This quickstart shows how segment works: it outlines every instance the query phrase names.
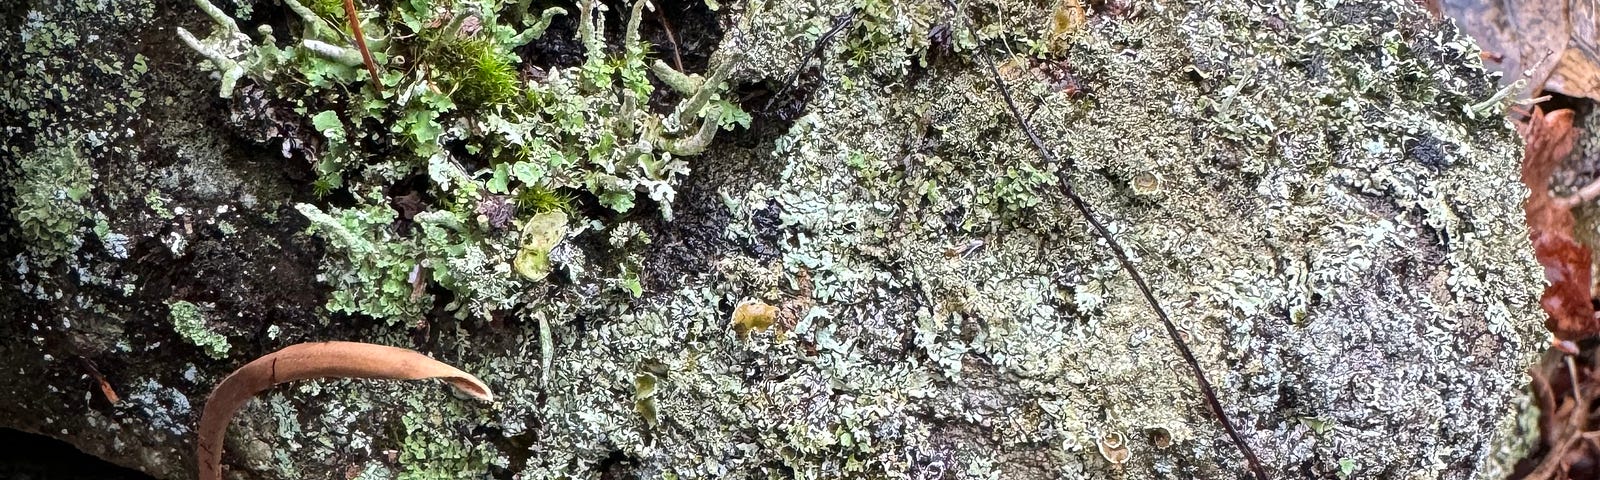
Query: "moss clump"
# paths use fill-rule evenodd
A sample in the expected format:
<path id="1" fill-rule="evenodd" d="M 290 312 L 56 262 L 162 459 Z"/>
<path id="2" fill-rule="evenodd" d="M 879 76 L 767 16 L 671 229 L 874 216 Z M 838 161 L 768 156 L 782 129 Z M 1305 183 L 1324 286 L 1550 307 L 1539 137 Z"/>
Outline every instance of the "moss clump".
<path id="1" fill-rule="evenodd" d="M 536 186 L 520 190 L 516 198 L 517 208 L 526 214 L 535 214 L 553 211 L 559 211 L 569 214 L 574 213 L 573 206 L 574 198 L 569 194 L 562 193 L 551 189 Z"/>
<path id="2" fill-rule="evenodd" d="M 462 104 L 474 107 L 481 107 L 509 104 L 522 98 L 520 82 L 515 67 L 507 54 L 496 51 L 499 45 L 491 40 L 482 38 L 472 38 L 453 42 L 445 47 L 441 66 L 447 72 L 445 81 L 454 91 L 452 97 Z"/>

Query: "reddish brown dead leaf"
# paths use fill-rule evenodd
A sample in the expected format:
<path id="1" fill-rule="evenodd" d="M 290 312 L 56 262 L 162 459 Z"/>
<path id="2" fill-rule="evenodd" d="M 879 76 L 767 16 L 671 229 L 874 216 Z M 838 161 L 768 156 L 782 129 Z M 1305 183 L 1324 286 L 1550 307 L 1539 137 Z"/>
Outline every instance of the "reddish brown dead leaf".
<path id="1" fill-rule="evenodd" d="M 1596 322 L 1591 297 L 1591 250 L 1572 236 L 1575 220 L 1566 204 L 1550 193 L 1550 179 L 1555 171 L 1572 152 L 1575 134 L 1573 127 L 1574 116 L 1572 110 L 1560 110 L 1547 114 L 1537 107 L 1522 132 L 1526 145 L 1521 178 L 1530 190 L 1530 194 L 1524 206 L 1527 223 L 1536 257 L 1545 268 L 1545 276 L 1549 284 L 1543 294 L 1541 304 L 1549 315 L 1545 325 L 1559 340 L 1576 341 L 1600 333 L 1600 323 Z"/>
<path id="2" fill-rule="evenodd" d="M 217 480 L 221 478 L 220 464 L 225 433 L 233 415 L 256 394 L 278 384 L 299 380 L 322 378 L 356 378 L 414 380 L 440 377 L 462 392 L 481 400 L 492 401 L 492 395 L 487 386 L 474 376 L 411 350 L 387 346 L 349 342 L 319 342 L 293 345 L 259 358 L 239 368 L 223 380 L 213 391 L 207 401 L 201 418 L 197 448 L 200 480 Z"/>

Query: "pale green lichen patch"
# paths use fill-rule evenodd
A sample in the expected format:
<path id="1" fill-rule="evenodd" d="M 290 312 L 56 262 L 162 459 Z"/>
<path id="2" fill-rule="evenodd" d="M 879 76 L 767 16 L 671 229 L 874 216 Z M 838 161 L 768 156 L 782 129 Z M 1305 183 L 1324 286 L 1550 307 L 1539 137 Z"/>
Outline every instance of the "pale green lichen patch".
<path id="1" fill-rule="evenodd" d="M 538 214 L 528 220 L 522 231 L 522 243 L 513 262 L 513 268 L 517 273 L 530 280 L 537 281 L 543 280 L 551 272 L 550 252 L 564 237 L 567 231 L 567 217 L 562 211 L 552 211 Z"/>
<path id="2" fill-rule="evenodd" d="M 35 254 L 41 265 L 48 265 L 57 259 L 76 251 L 82 242 L 80 235 L 89 216 L 85 203 L 92 186 L 93 173 L 74 142 L 61 145 L 47 145 L 19 160 L 20 175 L 10 183 L 16 193 L 15 204 L 9 212 L 19 225 L 17 233 Z"/>
<path id="3" fill-rule="evenodd" d="M 176 332 L 191 343 L 201 348 L 212 358 L 226 358 L 231 347 L 227 337 L 212 330 L 208 323 L 208 309 L 184 300 L 175 300 L 168 303 L 169 309 L 168 319 Z"/>
<path id="4" fill-rule="evenodd" d="M 147 58 L 120 48 L 100 48 L 109 41 L 83 27 L 110 19 L 150 14 L 150 6 L 139 2 L 108 4 L 63 2 L 27 9 L 16 30 L 8 35 L 0 64 L 8 65 L 0 75 L 0 112 L 6 112 L 7 130 L 0 137 L 0 155 L 12 160 L 0 163 L 0 174 L 10 176 L 11 215 L 22 224 L 14 236 L 26 246 L 38 269 L 74 254 L 83 243 L 81 225 L 91 217 L 88 195 L 96 188 L 89 160 L 100 155 L 126 154 L 133 131 L 126 127 L 135 110 L 146 102 L 136 84 L 147 68 Z"/>
<path id="5" fill-rule="evenodd" d="M 505 455 L 488 444 L 463 438 L 453 432 L 452 427 L 465 422 L 460 418 L 472 419 L 484 416 L 483 409 L 459 402 L 432 402 L 425 404 L 413 397 L 406 406 L 409 411 L 400 420 L 404 440 L 400 446 L 398 460 L 401 469 L 398 478 L 413 480 L 427 480 L 443 478 L 481 478 L 487 475 L 491 466 L 506 467 Z M 477 418 L 478 423 L 484 423 L 487 418 Z M 435 396 L 441 392 L 429 392 Z"/>
<path id="6" fill-rule="evenodd" d="M 1479 467 L 1497 418 L 1539 337 L 1533 300 L 1539 277 L 1518 224 L 1515 139 L 1504 125 L 1465 112 L 1492 93 L 1473 68 L 1477 52 L 1452 32 L 1434 30 L 1423 11 L 1406 2 L 1371 2 L 1333 10 L 1156 4 L 1128 15 L 1096 14 L 1067 42 L 1018 35 L 1024 25 L 1048 25 L 1056 4 L 1003 2 L 971 4 L 978 34 L 951 31 L 953 51 L 931 61 L 929 34 L 954 25 L 941 8 L 877 5 L 822 60 L 833 79 L 814 86 L 806 113 L 761 158 L 784 166 L 772 182 L 719 182 L 732 174 L 709 174 L 731 219 L 722 237 L 741 245 L 776 227 L 784 239 L 774 265 L 726 252 L 712 270 L 691 273 L 677 287 L 628 304 L 582 281 L 507 305 L 523 323 L 455 338 L 504 400 L 489 414 L 506 441 L 491 449 L 431 433 L 477 427 L 480 421 L 413 418 L 406 425 L 411 471 L 480 472 L 503 466 L 529 479 L 579 476 L 621 456 L 637 475 L 652 477 L 853 477 L 1049 478 L 1112 475 L 1236 478 L 1243 462 L 1203 406 L 1170 341 L 1105 247 L 1058 192 L 1056 173 L 1070 177 L 1149 279 L 1247 439 L 1275 471 L 1327 476 L 1371 474 L 1371 468 L 1430 478 Z M 1042 165 L 970 56 L 978 47 L 998 60 L 1049 147 L 1070 165 Z M 786 2 L 742 14 L 759 27 L 813 29 L 857 5 Z M 805 51 L 765 35 L 740 45 L 750 62 L 739 74 L 781 79 Z M 743 337 L 730 326 L 731 308 L 753 297 L 778 308 L 772 328 Z M 615 245 L 634 243 L 627 227 L 573 222 L 571 236 L 606 226 Z M 558 265 L 594 267 L 579 251 L 558 245 L 549 254 Z M 1100 441 L 1118 435 L 1126 439 L 1126 462 L 1113 466 Z M 417 222 L 450 230 L 452 217 L 432 212 Z M 755 212 L 780 208 L 777 227 L 759 225 Z M 435 164 L 436 176 L 459 186 L 462 173 Z M 1076 92 L 1058 87 L 1062 70 L 1082 84 Z M 884 11 L 899 16 L 896 24 L 873 23 Z M 930 77 L 905 77 L 922 64 Z"/>

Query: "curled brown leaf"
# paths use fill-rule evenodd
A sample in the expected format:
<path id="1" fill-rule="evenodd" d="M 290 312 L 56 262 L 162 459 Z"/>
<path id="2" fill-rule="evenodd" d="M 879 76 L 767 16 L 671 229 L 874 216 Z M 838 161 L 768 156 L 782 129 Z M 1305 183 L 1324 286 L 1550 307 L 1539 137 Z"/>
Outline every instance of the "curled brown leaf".
<path id="1" fill-rule="evenodd" d="M 256 394 L 281 383 L 299 380 L 323 378 L 357 378 L 411 380 L 434 378 L 443 379 L 462 392 L 480 400 L 492 401 L 493 395 L 485 384 L 472 375 L 408 349 L 355 342 L 319 342 L 293 345 L 256 359 L 234 371 L 214 389 L 207 401 L 201 419 L 196 453 L 199 465 L 199 479 L 204 480 L 217 480 L 221 478 L 220 467 L 223 443 L 227 428 L 234 414 Z"/>

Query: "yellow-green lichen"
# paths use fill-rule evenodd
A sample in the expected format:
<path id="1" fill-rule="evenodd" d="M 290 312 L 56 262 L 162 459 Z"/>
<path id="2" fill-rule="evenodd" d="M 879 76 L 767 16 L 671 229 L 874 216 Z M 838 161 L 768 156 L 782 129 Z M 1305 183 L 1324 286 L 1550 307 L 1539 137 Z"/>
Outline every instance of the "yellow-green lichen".
<path id="1" fill-rule="evenodd" d="M 208 323 L 208 316 L 200 306 L 185 300 L 174 300 L 168 302 L 169 312 L 168 319 L 175 331 L 191 343 L 201 348 L 209 356 L 220 359 L 226 358 L 231 347 L 227 337 L 212 330 Z"/>

